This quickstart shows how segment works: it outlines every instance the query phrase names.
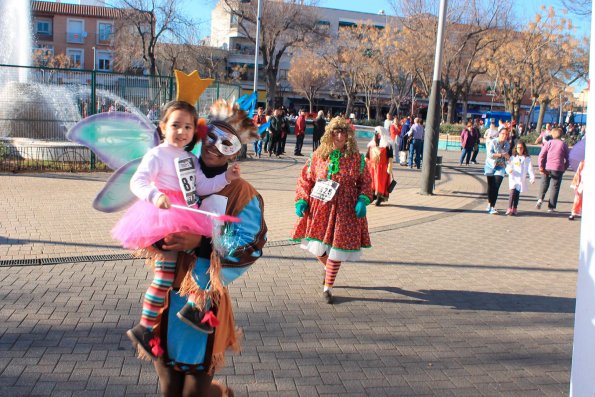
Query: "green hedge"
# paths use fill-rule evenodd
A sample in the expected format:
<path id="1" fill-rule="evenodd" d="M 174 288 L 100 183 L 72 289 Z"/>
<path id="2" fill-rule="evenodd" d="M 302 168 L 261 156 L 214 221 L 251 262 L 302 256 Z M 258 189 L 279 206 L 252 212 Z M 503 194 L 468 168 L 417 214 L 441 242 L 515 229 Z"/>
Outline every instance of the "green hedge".
<path id="1" fill-rule="evenodd" d="M 445 123 L 440 125 L 440 134 L 460 135 L 460 134 L 465 127 L 465 125 L 461 124 L 447 124 Z"/>

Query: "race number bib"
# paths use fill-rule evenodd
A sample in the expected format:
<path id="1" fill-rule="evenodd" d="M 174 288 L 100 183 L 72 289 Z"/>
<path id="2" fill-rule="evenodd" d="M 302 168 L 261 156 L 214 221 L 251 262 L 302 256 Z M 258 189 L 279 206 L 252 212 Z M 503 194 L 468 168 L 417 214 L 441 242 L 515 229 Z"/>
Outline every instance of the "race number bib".
<path id="1" fill-rule="evenodd" d="M 177 158 L 174 160 L 180 187 L 185 199 L 187 205 L 191 206 L 197 203 L 198 197 L 196 190 L 196 169 L 194 161 L 189 157 L 184 158 Z"/>
<path id="2" fill-rule="evenodd" d="M 326 202 L 331 201 L 337 191 L 339 187 L 339 183 L 331 180 L 320 180 L 316 182 L 316 183 L 311 192 L 310 197 Z"/>

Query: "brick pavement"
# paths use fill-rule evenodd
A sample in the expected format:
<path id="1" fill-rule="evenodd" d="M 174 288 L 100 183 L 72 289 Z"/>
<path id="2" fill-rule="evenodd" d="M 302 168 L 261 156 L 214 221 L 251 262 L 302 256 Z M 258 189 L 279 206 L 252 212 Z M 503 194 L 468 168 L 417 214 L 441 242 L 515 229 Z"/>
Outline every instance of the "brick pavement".
<path id="1" fill-rule="evenodd" d="M 445 153 L 447 169 L 434 197 L 417 195 L 419 171 L 398 168 L 399 186 L 387 206 L 369 208 L 373 247 L 360 262 L 343 265 L 335 287 L 336 305 L 323 304 L 320 283 L 322 269 L 299 247 L 282 243 L 293 223 L 292 198 L 294 179 L 286 177 L 299 170 L 301 159 L 247 161 L 242 164 L 245 176 L 264 194 L 271 242 L 262 259 L 246 275 L 231 286 L 238 324 L 246 330 L 242 355 L 229 355 L 228 366 L 217 375 L 241 396 L 329 396 L 334 395 L 401 396 L 568 395 L 579 223 L 566 221 L 565 214 L 548 214 L 532 209 L 535 186 L 521 200 L 521 216 L 514 218 L 485 215 L 479 166 L 459 170 L 454 164 L 456 153 Z M 135 359 L 124 332 L 137 321 L 141 298 L 150 278 L 141 260 L 129 260 L 0 267 L 0 396 L 156 395 L 158 389 L 151 365 Z M 97 214 L 85 208 L 106 175 L 68 175 L 0 175 L 0 208 L 3 214 L 1 234 L 0 259 L 17 259 L 30 255 L 66 256 L 85 253 L 120 252 L 103 236 L 113 223 L 113 215 Z M 560 209 L 569 209 L 571 196 L 567 181 L 563 182 Z M 42 193 L 44 200 L 30 200 L 32 192 Z M 30 248 L 7 250 L 6 245 Z M 92 228 L 83 227 L 92 219 Z"/>

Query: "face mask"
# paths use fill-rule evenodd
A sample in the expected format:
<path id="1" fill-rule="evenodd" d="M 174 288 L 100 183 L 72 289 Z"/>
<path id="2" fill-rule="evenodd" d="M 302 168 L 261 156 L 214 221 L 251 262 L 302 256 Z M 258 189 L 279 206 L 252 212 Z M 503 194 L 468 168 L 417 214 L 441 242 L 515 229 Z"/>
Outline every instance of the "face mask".
<path id="1" fill-rule="evenodd" d="M 210 145 L 214 145 L 223 155 L 229 156 L 234 154 L 238 152 L 241 148 L 241 144 L 239 140 L 235 135 L 225 131 L 221 129 L 215 125 L 211 125 L 207 133 L 207 138 Z"/>

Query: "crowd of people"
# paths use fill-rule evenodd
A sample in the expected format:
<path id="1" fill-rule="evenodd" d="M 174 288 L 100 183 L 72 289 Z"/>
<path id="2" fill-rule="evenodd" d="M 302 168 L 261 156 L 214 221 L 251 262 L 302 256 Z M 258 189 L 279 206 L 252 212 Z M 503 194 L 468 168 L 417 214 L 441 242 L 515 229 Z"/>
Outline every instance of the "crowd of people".
<path id="1" fill-rule="evenodd" d="M 295 135 L 294 155 L 301 157 L 306 133 L 306 113 L 301 109 L 292 124 L 284 107 L 266 111 L 259 106 L 251 121 L 245 112 L 223 101 L 214 103 L 207 125 L 201 125 L 195 107 L 183 101 L 174 101 L 159 110 L 162 143 L 145 154 L 129 185 L 138 201 L 124 214 L 111 233 L 125 248 L 142 251 L 149 260 L 154 276 L 144 296 L 139 323 L 126 333 L 141 355 L 153 361 L 163 396 L 232 394 L 213 380 L 214 372 L 223 365 L 225 349 L 239 347 L 228 285 L 241 276 L 263 253 L 267 230 L 262 196 L 241 177 L 239 164 L 234 163 L 243 145 L 253 142 L 254 154 L 260 159 L 262 152 L 278 157 L 285 153 L 287 138 L 292 128 Z M 305 162 L 297 179 L 294 205 L 297 218 L 291 238 L 313 255 L 323 268 L 322 297 L 327 304 L 334 304 L 333 287 L 342 263 L 359 260 L 364 248 L 371 247 L 366 208 L 374 201 L 376 206 L 387 201 L 396 181 L 393 176 L 394 162 L 409 168 L 422 168 L 425 132 L 422 118 L 416 117 L 399 119 L 388 114 L 383 126 L 376 126 L 365 153 L 360 153 L 353 121 L 342 114 L 330 119 L 320 110 L 313 119 L 312 154 Z M 496 125 L 495 119 L 482 134 L 486 144 L 484 171 L 487 182 L 488 214 L 499 214 L 496 205 L 501 184 L 508 176 L 509 196 L 506 215 L 516 216 L 520 197 L 536 179 L 528 149 L 514 123 Z M 549 190 L 548 211 L 555 212 L 563 175 L 569 166 L 569 148 L 562 139 L 563 129 L 547 125 L 538 142 L 542 147 L 536 163 L 542 180 L 536 208 L 540 209 Z M 480 124 L 470 120 L 461 132 L 459 165 L 476 164 L 481 140 Z M 570 221 L 581 214 L 583 184 L 581 163 L 572 184 L 575 195 Z M 208 217 L 191 217 L 173 207 L 199 207 L 219 214 L 225 220 L 218 224 Z M 202 142 L 200 157 L 194 156 L 191 151 L 198 141 Z M 258 133 L 259 127 L 267 123 L 269 127 Z"/>

